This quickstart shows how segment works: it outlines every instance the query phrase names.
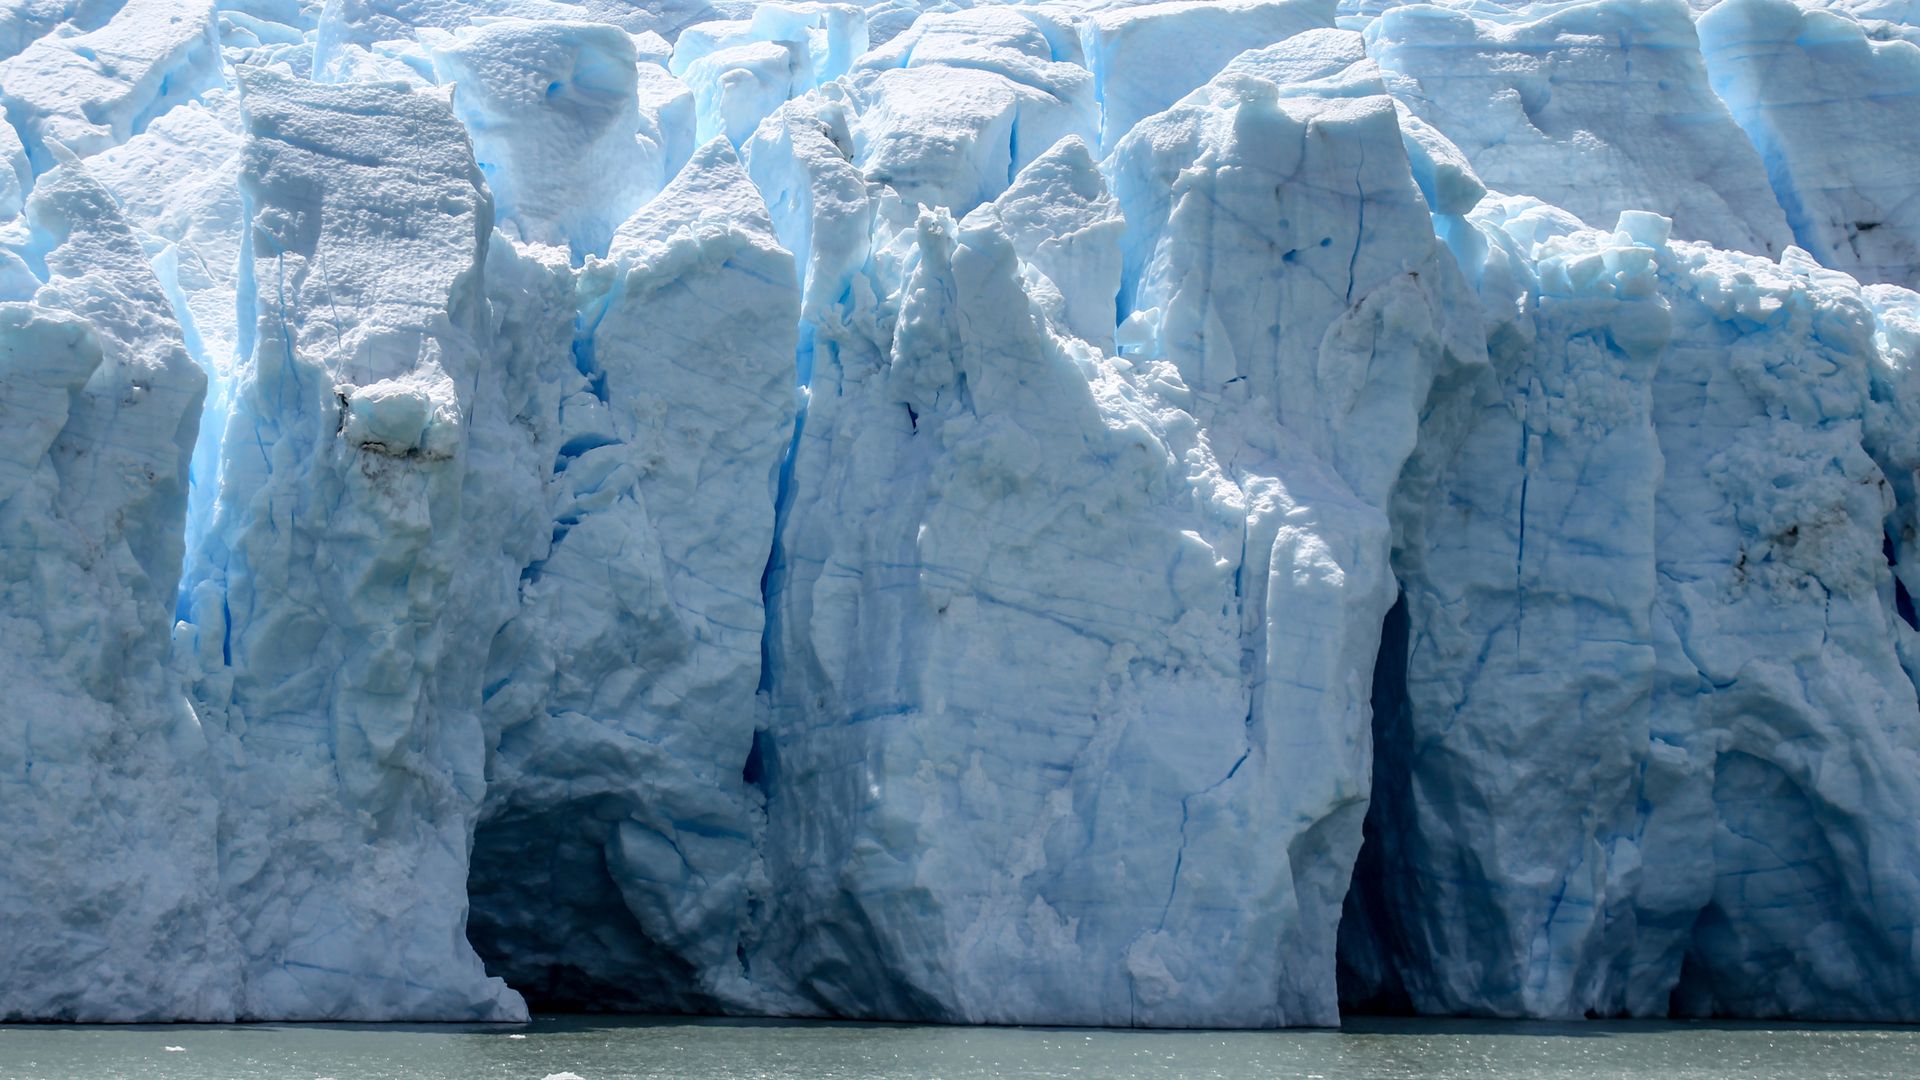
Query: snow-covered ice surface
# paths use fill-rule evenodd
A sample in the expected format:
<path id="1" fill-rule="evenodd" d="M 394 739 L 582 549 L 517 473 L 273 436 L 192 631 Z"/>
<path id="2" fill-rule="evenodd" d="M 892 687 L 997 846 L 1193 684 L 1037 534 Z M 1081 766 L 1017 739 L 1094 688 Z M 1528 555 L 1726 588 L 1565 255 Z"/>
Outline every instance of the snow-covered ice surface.
<path id="1" fill-rule="evenodd" d="M 874 0 L 3 0 L 0 19 L 0 670 L 13 696 L 0 735 L 0 1019 L 520 1019 L 529 1005 L 1007 1023 L 1249 1027 L 1335 1023 L 1343 1006 L 1516 1016 L 1711 1015 L 1920 1020 L 1920 615 L 1920 15 L 1897 0 L 1403 4 L 1317 0 Z"/>

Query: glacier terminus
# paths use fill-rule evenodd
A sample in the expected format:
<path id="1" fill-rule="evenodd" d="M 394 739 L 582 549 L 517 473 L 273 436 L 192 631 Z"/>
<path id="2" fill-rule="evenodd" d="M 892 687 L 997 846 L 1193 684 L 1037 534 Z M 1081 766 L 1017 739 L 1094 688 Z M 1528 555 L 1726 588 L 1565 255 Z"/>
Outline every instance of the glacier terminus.
<path id="1" fill-rule="evenodd" d="M 0 1021 L 525 1020 L 530 1008 L 1117 1027 L 1330 1027 L 1346 1009 L 1522 1018 L 1718 1017 L 1920 1022 L 1920 67 L 1920 6 L 1895 0 L 0 0 Z"/>

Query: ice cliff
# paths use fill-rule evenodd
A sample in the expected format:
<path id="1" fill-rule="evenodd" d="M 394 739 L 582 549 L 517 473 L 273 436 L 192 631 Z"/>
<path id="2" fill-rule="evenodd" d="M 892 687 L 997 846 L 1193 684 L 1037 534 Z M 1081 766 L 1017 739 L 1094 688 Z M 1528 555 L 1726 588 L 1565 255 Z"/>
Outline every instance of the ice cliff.
<path id="1" fill-rule="evenodd" d="M 847 3 L 711 0 L 7 0 L 0 21 L 0 667 L 0 1019 L 519 1019 L 536 1006 L 1013 1023 L 1246 1027 L 1335 1024 L 1343 1007 L 1538 1017 L 1701 1015 L 1920 1020 L 1920 615 L 1920 21 L 1902 4 L 1651 0 L 1518 4 L 1225 0 Z"/>

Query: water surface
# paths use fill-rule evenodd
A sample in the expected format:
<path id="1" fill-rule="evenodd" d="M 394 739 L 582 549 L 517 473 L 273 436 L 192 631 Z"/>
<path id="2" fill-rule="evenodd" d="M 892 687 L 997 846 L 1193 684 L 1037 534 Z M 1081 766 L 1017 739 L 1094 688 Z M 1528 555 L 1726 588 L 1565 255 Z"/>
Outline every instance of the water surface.
<path id="1" fill-rule="evenodd" d="M 796 1022 L 542 1016 L 530 1025 L 0 1026 L 0 1076 L 12 1080 L 321 1080 L 481 1080 L 498 1077 L 536 1080 L 567 1071 L 589 1080 L 786 1080 L 1006 1080 L 1109 1077 L 1196 1080 L 1625 1080 L 1909 1080 L 1920 1075 L 1920 1028 L 1664 1023 L 1515 1024 L 1467 1021 L 1356 1021 L 1340 1031 L 1182 1032 L 947 1027 Z"/>

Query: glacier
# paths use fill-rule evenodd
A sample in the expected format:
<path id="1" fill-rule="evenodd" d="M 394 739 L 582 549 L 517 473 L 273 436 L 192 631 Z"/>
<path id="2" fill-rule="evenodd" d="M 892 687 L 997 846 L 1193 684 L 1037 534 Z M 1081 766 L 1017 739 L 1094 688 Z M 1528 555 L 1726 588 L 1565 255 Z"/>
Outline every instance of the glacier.
<path id="1" fill-rule="evenodd" d="M 0 723 L 0 1020 L 524 1020 L 536 1008 L 974 1023 L 1172 1027 L 1330 1026 L 1352 1010 L 1511 1017 L 1664 1016 L 1920 1021 L 1920 260 L 1920 13 L 1885 0 L 981 0 L 5 0 L 0 23 L 0 670 L 15 696 Z"/>

